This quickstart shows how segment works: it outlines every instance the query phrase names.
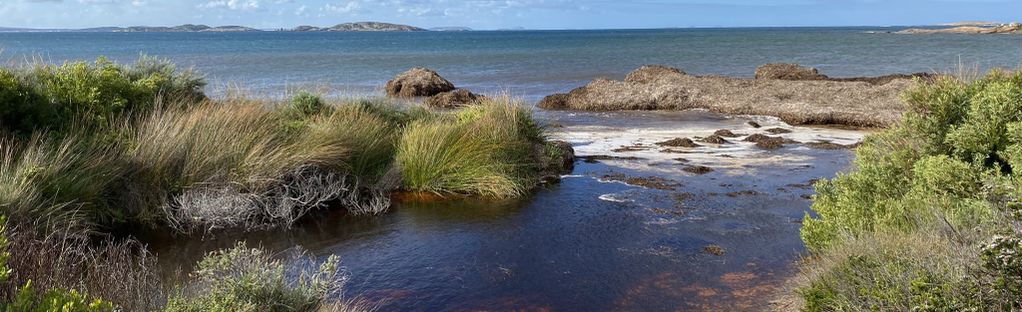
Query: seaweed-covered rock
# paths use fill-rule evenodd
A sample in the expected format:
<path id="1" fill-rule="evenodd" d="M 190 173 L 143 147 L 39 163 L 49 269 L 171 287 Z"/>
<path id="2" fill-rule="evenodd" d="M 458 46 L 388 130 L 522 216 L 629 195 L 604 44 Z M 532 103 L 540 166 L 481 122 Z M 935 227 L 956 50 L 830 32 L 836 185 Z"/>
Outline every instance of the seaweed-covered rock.
<path id="1" fill-rule="evenodd" d="M 473 93 L 465 89 L 457 89 L 457 90 L 440 93 L 427 98 L 424 102 L 424 106 L 435 108 L 457 108 L 476 105 L 482 102 L 487 97 Z"/>
<path id="2" fill-rule="evenodd" d="M 763 65 L 757 68 L 755 74 L 756 79 L 798 80 L 825 80 L 829 77 L 820 74 L 816 68 L 806 67 L 797 64 L 781 63 L 772 63 Z"/>
<path id="3" fill-rule="evenodd" d="M 731 143 L 719 135 L 714 134 L 714 135 L 709 136 L 700 140 L 700 142 L 712 144 L 716 144 L 718 145 Z"/>
<path id="4" fill-rule="evenodd" d="M 441 93 L 455 90 L 455 86 L 449 81 L 440 76 L 438 73 L 430 69 L 418 67 L 420 68 L 414 68 L 399 75 L 387 83 L 385 88 L 388 96 L 405 98 L 418 97 L 433 96 Z"/>
<path id="5" fill-rule="evenodd" d="M 732 131 L 724 129 L 720 130 L 717 130 L 713 135 L 720 137 L 727 138 L 731 138 L 740 137 L 741 135 L 733 133 Z"/>
<path id="6" fill-rule="evenodd" d="M 676 138 L 674 139 L 662 142 L 656 143 L 656 145 L 664 147 L 681 147 L 690 148 L 701 147 L 689 138 Z"/>
<path id="7" fill-rule="evenodd" d="M 743 141 L 756 143 L 756 146 L 763 149 L 775 149 L 783 147 L 784 144 L 792 143 L 794 142 L 780 137 L 772 137 L 761 134 L 753 134 L 743 140 Z"/>
<path id="8" fill-rule="evenodd" d="M 646 65 L 635 70 L 628 74 L 624 81 L 626 82 L 641 83 L 649 83 L 665 77 L 672 76 L 687 75 L 684 71 L 676 68 L 660 65 Z"/>

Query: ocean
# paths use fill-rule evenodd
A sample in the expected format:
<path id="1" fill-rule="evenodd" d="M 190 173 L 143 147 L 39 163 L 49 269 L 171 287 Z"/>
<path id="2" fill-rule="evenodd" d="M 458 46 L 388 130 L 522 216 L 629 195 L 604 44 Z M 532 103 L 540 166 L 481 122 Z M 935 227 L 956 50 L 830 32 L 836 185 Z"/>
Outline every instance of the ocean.
<path id="1" fill-rule="evenodd" d="M 772 62 L 791 62 L 816 67 L 824 74 L 839 77 L 915 72 L 956 71 L 960 64 L 983 72 L 994 67 L 1016 68 L 1022 64 L 1022 36 L 990 35 L 904 35 L 869 32 L 898 30 L 893 28 L 798 28 L 506 31 L 387 33 L 304 33 L 288 32 L 218 33 L 0 33 L 0 60 L 14 63 L 37 60 L 59 63 L 69 60 L 90 60 L 100 56 L 128 63 L 143 54 L 168 58 L 185 67 L 194 67 L 209 77 L 211 93 L 216 94 L 231 85 L 261 96 L 279 97 L 289 91 L 304 89 L 343 96 L 378 95 L 385 81 L 413 66 L 425 66 L 436 70 L 458 86 L 486 93 L 505 93 L 532 101 L 552 93 L 565 92 L 598 77 L 621 78 L 630 71 L 644 64 L 663 64 L 680 68 L 691 74 L 709 74 L 749 77 L 760 64 Z"/>

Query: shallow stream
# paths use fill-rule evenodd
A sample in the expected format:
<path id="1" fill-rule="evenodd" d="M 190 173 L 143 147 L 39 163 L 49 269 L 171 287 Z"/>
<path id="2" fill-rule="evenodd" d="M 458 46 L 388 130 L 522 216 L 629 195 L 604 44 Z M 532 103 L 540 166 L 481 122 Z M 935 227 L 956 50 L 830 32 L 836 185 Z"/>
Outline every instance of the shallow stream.
<path id="1" fill-rule="evenodd" d="M 658 148 L 654 143 L 678 137 L 701 138 L 723 128 L 745 136 L 781 126 L 794 132 L 780 135 L 798 142 L 831 141 L 842 145 L 860 141 L 864 132 L 836 129 L 792 127 L 768 117 L 726 117 L 702 111 L 592 113 L 539 112 L 538 117 L 550 123 L 551 137 L 571 142 L 580 157 L 572 174 L 564 176 L 562 183 L 538 190 L 531 197 L 517 200 L 466 199 L 438 202 L 397 202 L 390 213 L 377 217 L 352 217 L 339 213 L 317 218 L 289 231 L 191 240 L 148 238 L 166 268 L 186 270 L 208 251 L 231 246 L 239 239 L 280 252 L 299 245 L 320 259 L 339 254 L 350 278 L 346 293 L 379 302 L 385 310 L 497 310 L 516 309 L 549 311 L 644 310 L 754 310 L 763 307 L 793 269 L 792 265 L 805 250 L 798 235 L 801 220 L 809 209 L 812 180 L 832 177 L 849 166 L 852 154 L 849 149 L 818 149 L 792 142 L 777 150 L 763 150 L 738 138 L 727 138 L 732 143 L 691 148 Z M 701 171 L 684 169 L 700 166 L 712 169 Z M 763 128 L 753 128 L 748 121 L 760 123 Z"/>

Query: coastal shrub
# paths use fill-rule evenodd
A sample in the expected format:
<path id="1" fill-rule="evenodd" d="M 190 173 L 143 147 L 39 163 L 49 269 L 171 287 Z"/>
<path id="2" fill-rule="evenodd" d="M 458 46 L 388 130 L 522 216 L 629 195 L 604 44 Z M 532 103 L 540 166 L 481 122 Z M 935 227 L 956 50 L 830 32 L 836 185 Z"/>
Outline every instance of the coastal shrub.
<path id="1" fill-rule="evenodd" d="M 535 184 L 536 159 L 535 144 L 542 144 L 542 130 L 533 122 L 529 111 L 510 101 L 488 101 L 479 106 L 473 107 L 451 115 L 413 122 L 405 130 L 399 143 L 396 159 L 402 171 L 404 186 L 407 190 L 421 192 L 475 194 L 497 197 L 521 196 Z"/>
<path id="2" fill-rule="evenodd" d="M 820 250 L 844 234 L 855 235 L 872 232 L 879 227 L 911 230 L 920 218 L 932 218 L 935 211 L 967 226 L 993 214 L 985 201 L 984 186 L 999 176 L 1012 173 L 1009 159 L 1015 159 L 1018 144 L 1011 130 L 1022 118 L 1022 74 L 1007 74 L 996 71 L 988 76 L 968 84 L 945 77 L 931 83 L 921 83 L 904 95 L 910 109 L 902 123 L 879 134 L 870 136 L 856 152 L 855 171 L 818 184 L 813 208 L 820 218 L 807 217 L 802 230 L 803 239 L 812 250 Z"/>
<path id="3" fill-rule="evenodd" d="M 803 223 L 802 238 L 814 255 L 803 266 L 799 291 L 807 311 L 948 311 L 971 310 L 1011 311 L 1022 309 L 1018 300 L 1022 295 L 1022 273 L 1015 258 L 1020 251 L 1022 182 L 1014 171 L 1022 150 L 1022 73 L 995 71 L 971 82 L 943 76 L 931 82 L 921 82 L 903 96 L 911 109 L 897 126 L 869 137 L 857 151 L 854 170 L 829 181 L 819 181 L 812 208 L 818 216 L 807 216 Z"/>
<path id="4" fill-rule="evenodd" d="M 248 248 L 242 242 L 232 248 L 211 253 L 198 263 L 193 275 L 195 280 L 192 286 L 171 297 L 164 311 L 173 312 L 198 311 L 337 311 L 370 311 L 371 309 L 355 301 L 341 301 L 340 290 L 347 278 L 340 272 L 338 256 L 332 256 L 317 266 L 299 257 L 294 258 L 305 263 L 287 263 L 274 257 L 262 249 Z"/>
<path id="5" fill-rule="evenodd" d="M 144 113 L 153 109 L 159 97 L 185 100 L 193 102 L 203 98 L 204 79 L 191 71 L 180 71 L 170 62 L 143 56 L 135 65 L 121 65 L 101 57 L 94 62 L 75 61 L 57 65 L 39 63 L 24 68 L 0 69 L 0 120 L 8 131 L 26 134 L 36 130 L 53 130 L 64 131 L 73 126 L 96 127 L 108 127 L 118 121 L 119 117 L 131 113 Z"/>

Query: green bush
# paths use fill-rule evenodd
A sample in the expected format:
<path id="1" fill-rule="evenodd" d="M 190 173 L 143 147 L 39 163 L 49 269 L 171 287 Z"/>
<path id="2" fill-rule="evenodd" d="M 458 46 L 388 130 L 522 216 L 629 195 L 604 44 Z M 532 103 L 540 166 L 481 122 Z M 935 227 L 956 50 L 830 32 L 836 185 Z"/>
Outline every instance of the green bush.
<path id="1" fill-rule="evenodd" d="M 803 281 L 800 290 L 807 311 L 901 311 L 1016 310 L 1022 308 L 1018 300 L 1022 295 L 1022 270 L 1015 259 L 1022 252 L 1017 241 L 1022 204 L 1022 182 L 1014 171 L 1022 164 L 1022 72 L 1010 73 L 996 71 L 969 83 L 950 77 L 942 77 L 933 82 L 920 82 L 903 96 L 911 109 L 898 126 L 868 137 L 856 153 L 855 169 L 832 180 L 819 182 L 812 207 L 818 217 L 806 216 L 801 232 L 804 242 L 816 256 L 803 266 Z M 992 235 L 999 235 L 990 243 L 983 243 Z"/>
<path id="2" fill-rule="evenodd" d="M 81 61 L 65 63 L 61 65 L 36 64 L 26 68 L 0 70 L 0 120 L 8 131 L 27 134 L 37 130 L 66 130 L 74 126 L 95 127 L 108 127 L 114 124 L 120 117 L 130 113 L 145 113 L 153 109 L 160 97 L 192 102 L 203 99 L 202 89 L 205 85 L 203 78 L 190 71 L 178 71 L 172 63 L 148 57 L 143 57 L 133 66 L 122 65 L 100 58 L 93 63 Z"/>
<path id="3" fill-rule="evenodd" d="M 285 263 L 280 260 L 276 260 L 264 250 L 245 247 L 242 242 L 233 248 L 211 253 L 200 262 L 193 274 L 197 288 L 189 291 L 195 295 L 180 294 L 170 298 L 165 311 L 193 311 L 197 312 L 216 311 L 228 312 L 243 311 L 316 311 L 334 305 L 346 305 L 349 311 L 362 311 L 369 310 L 353 303 L 339 301 L 339 291 L 344 279 L 339 270 L 339 261 L 337 256 L 332 256 L 314 270 L 303 270 L 299 272 L 287 272 Z"/>

